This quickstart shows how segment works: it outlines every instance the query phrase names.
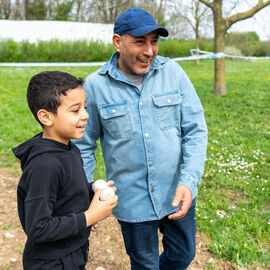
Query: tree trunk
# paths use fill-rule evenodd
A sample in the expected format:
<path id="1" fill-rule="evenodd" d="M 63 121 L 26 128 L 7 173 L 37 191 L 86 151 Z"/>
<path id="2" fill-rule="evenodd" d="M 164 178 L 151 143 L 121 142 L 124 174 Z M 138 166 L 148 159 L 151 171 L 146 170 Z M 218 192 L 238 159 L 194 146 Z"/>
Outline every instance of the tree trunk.
<path id="1" fill-rule="evenodd" d="M 220 6 L 215 9 L 216 14 L 214 14 L 214 28 L 215 32 L 214 43 L 214 47 L 215 53 L 219 53 L 224 52 L 225 46 L 225 34 L 227 29 L 226 28 L 226 23 L 225 19 L 222 18 L 222 11 L 221 6 Z M 216 58 L 215 61 L 215 73 L 214 90 L 214 94 L 219 95 L 225 95 L 227 92 L 226 87 L 225 66 L 225 58 Z"/>
<path id="2" fill-rule="evenodd" d="M 198 51 L 199 49 L 199 30 L 197 26 L 196 28 L 196 29 L 195 33 L 196 31 L 195 36 L 196 36 L 195 39 L 195 46 Z M 196 59 L 195 62 L 196 65 L 199 65 L 200 64 L 200 60 L 198 59 Z M 199 55 L 199 53 L 197 50 L 195 54 L 198 55 Z"/>
<path id="3" fill-rule="evenodd" d="M 215 76 L 214 93 L 217 95 L 224 95 L 227 93 L 226 86 L 225 67 L 225 58 L 216 58 L 215 61 Z M 225 44 L 224 35 L 222 34 L 218 35 L 220 36 L 215 35 L 215 53 L 217 53 L 224 52 Z"/>

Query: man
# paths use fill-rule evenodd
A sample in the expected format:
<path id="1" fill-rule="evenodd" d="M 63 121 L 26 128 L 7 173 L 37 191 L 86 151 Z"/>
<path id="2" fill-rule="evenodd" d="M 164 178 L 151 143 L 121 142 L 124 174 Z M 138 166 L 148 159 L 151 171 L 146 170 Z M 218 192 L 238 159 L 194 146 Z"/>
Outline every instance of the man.
<path id="1" fill-rule="evenodd" d="M 116 19 L 114 27 L 113 43 L 116 50 L 109 61 L 103 67 L 86 78 L 84 85 L 87 97 L 87 110 L 90 115 L 84 137 L 76 142 L 81 151 L 85 169 L 89 182 L 93 182 L 93 176 L 95 165 L 95 159 L 94 152 L 97 146 L 96 141 L 100 138 L 106 169 L 106 178 L 114 180 L 119 200 L 113 213 L 120 223 L 127 253 L 130 257 L 132 270 L 152 269 L 175 270 L 186 269 L 194 257 L 196 244 L 195 198 L 197 194 L 197 187 L 201 180 L 205 158 L 207 139 L 207 133 L 202 106 L 190 81 L 179 65 L 170 59 L 158 56 L 158 36 L 168 36 L 168 31 L 157 24 L 152 15 L 142 9 L 134 8 L 127 10 Z M 164 251 L 160 257 L 158 249 L 158 228 L 163 234 L 163 241 Z"/>

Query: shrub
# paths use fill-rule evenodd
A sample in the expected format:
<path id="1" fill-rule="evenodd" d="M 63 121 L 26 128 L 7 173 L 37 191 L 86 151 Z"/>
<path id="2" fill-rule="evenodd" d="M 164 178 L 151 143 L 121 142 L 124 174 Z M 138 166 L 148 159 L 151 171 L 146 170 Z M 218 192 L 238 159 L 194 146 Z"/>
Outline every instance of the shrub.
<path id="1" fill-rule="evenodd" d="M 80 62 L 105 61 L 109 59 L 114 50 L 113 44 L 105 44 L 98 41 L 95 42 L 83 40 L 77 41 L 62 41 L 56 40 L 44 41 L 40 41 L 36 43 L 29 43 L 28 41 L 16 42 L 9 39 L 0 41 L 0 62 Z"/>
<path id="2" fill-rule="evenodd" d="M 71 41 L 52 40 L 48 41 L 39 41 L 36 43 L 31 43 L 27 41 L 15 42 L 9 39 L 0 41 L 0 62 L 86 62 L 107 61 L 115 50 L 112 44 L 106 44 L 99 41 L 89 41 L 85 40 Z M 190 56 L 190 49 L 195 48 L 195 40 L 161 40 L 159 44 L 159 55 L 175 58 L 173 57 Z M 200 49 L 209 51 L 213 51 L 213 42 L 208 40 L 200 40 Z"/>

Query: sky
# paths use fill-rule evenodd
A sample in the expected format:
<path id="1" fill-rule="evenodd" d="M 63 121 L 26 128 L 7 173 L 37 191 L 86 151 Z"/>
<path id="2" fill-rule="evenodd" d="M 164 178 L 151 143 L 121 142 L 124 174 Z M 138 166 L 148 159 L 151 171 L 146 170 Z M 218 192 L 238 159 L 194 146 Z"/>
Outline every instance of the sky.
<path id="1" fill-rule="evenodd" d="M 248 31 L 254 31 L 259 35 L 260 39 L 260 40 L 267 41 L 265 40 L 270 40 L 270 6 L 268 6 L 257 13 L 251 18 L 236 23 L 231 27 L 229 32 L 234 31 L 239 31 L 243 32 Z"/>
<path id="2" fill-rule="evenodd" d="M 90 39 L 95 40 L 99 39 L 105 43 L 111 42 L 111 38 L 113 33 L 113 25 L 108 25 L 84 23 L 41 21 L 36 22 L 34 21 L 10 21 L 0 20 L 0 38 L 11 38 L 16 41 L 19 41 L 27 39 L 31 42 L 35 42 L 38 39 L 43 40 L 47 40 L 51 38 L 57 38 L 62 40 L 77 39 Z M 262 41 L 270 40 L 270 5 L 257 13 L 251 18 L 235 23 L 229 30 L 229 32 L 236 31 L 244 32 L 247 31 L 256 31 Z M 227 0 L 228 10 L 232 14 L 226 14 L 229 15 L 245 11 L 250 8 L 250 6 L 257 2 L 257 0 L 243 0 L 238 2 L 243 4 L 237 6 L 237 9 L 232 10 L 230 4 L 236 0 L 231 1 Z"/>

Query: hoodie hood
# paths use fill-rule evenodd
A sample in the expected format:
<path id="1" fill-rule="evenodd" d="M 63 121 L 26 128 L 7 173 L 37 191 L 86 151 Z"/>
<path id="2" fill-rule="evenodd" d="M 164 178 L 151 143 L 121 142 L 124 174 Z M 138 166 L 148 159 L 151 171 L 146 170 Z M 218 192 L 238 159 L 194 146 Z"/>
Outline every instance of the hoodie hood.
<path id="1" fill-rule="evenodd" d="M 21 169 L 24 170 L 27 165 L 32 159 L 41 154 L 46 153 L 64 153 L 69 152 L 72 146 L 72 143 L 69 143 L 69 145 L 66 145 L 57 141 L 49 139 L 42 138 L 42 133 L 37 134 L 37 135 L 16 147 L 12 149 L 13 152 L 17 159 L 18 158 L 21 162 Z"/>

